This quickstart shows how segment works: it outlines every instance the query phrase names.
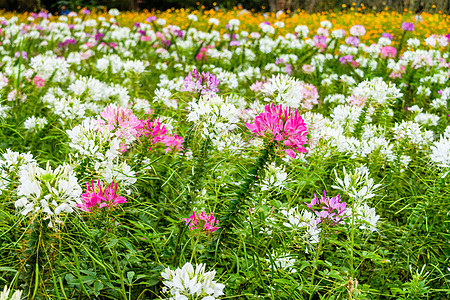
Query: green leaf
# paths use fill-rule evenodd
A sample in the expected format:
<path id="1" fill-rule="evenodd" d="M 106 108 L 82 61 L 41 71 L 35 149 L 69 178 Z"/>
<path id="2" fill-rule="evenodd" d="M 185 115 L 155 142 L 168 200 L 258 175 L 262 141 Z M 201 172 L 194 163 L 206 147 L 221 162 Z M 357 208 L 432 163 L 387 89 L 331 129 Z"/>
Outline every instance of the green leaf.
<path id="1" fill-rule="evenodd" d="M 132 284 L 134 275 L 135 275 L 135 272 L 134 271 L 130 271 L 128 272 L 127 273 L 127 278 L 130 285 Z"/>
<path id="2" fill-rule="evenodd" d="M 116 239 L 111 239 L 111 241 L 104 247 L 109 248 L 111 248 L 115 246 L 118 242 L 120 240 Z"/>
<path id="3" fill-rule="evenodd" d="M 101 293 L 100 292 L 103 288 L 104 287 L 101 281 L 96 281 L 94 284 L 94 292 L 95 296 L 97 296 Z"/>

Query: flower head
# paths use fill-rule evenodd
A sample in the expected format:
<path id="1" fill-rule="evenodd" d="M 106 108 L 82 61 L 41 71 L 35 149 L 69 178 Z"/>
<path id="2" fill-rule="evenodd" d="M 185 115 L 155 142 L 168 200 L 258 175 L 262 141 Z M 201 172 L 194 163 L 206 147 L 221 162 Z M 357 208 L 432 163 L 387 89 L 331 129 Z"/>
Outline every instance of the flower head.
<path id="1" fill-rule="evenodd" d="M 123 141 L 123 145 L 122 146 L 123 150 L 126 150 L 126 145 L 134 141 L 140 134 L 140 130 L 143 125 L 141 121 L 136 117 L 130 109 L 123 108 L 115 106 L 108 105 L 103 112 L 102 111 L 98 117 L 97 123 L 100 128 L 104 128 L 112 132 L 115 136 Z"/>
<path id="2" fill-rule="evenodd" d="M 364 27 L 365 26 L 359 25 L 355 25 L 351 27 L 350 32 L 353 36 L 361 36 L 365 35 L 366 31 Z"/>
<path id="3" fill-rule="evenodd" d="M 396 48 L 390 46 L 380 47 L 381 55 L 381 57 L 384 58 L 394 58 L 397 52 Z"/>
<path id="4" fill-rule="evenodd" d="M 188 76 L 184 80 L 184 84 L 181 91 L 196 92 L 195 93 L 199 92 L 203 95 L 210 93 L 218 93 L 218 88 L 219 80 L 212 74 L 206 72 L 199 73 L 198 69 L 188 73 Z"/>
<path id="5" fill-rule="evenodd" d="M 188 218 L 184 218 L 185 222 L 186 222 L 185 226 L 189 226 L 190 230 L 197 230 L 203 231 L 207 233 L 213 232 L 220 228 L 221 227 L 214 226 L 216 225 L 218 221 L 213 215 L 213 213 L 209 214 L 205 214 L 203 211 L 200 215 L 194 211 L 193 210 L 193 214 Z"/>
<path id="6" fill-rule="evenodd" d="M 289 107 L 283 108 L 282 105 L 265 105 L 265 111 L 257 116 L 256 117 L 253 124 L 246 123 L 247 128 L 252 132 L 259 136 L 267 136 L 271 142 L 279 142 L 284 148 L 288 148 L 284 151 L 291 157 L 295 159 L 296 155 L 293 150 L 303 153 L 307 151 L 302 145 L 307 142 L 306 136 L 308 133 L 305 123 L 302 117 L 298 114 L 297 110 L 293 110 Z"/>
<path id="7" fill-rule="evenodd" d="M 178 151 L 182 150 L 183 138 L 179 136 L 175 135 L 171 135 L 167 134 L 167 129 L 164 124 L 157 120 L 151 120 L 151 116 L 147 121 L 143 121 L 142 129 L 140 130 L 141 134 L 148 138 L 150 143 L 154 145 L 160 143 L 166 146 L 165 152 L 167 153 L 173 149 L 177 149 Z"/>
<path id="8" fill-rule="evenodd" d="M 406 31 L 414 31 L 414 24 L 409 22 L 403 22 L 401 26 L 402 29 Z"/>
<path id="9" fill-rule="evenodd" d="M 174 271 L 167 267 L 160 275 L 164 279 L 163 283 L 165 286 L 162 291 L 171 295 L 170 299 L 198 299 L 213 300 L 222 295 L 225 285 L 214 281 L 216 271 L 205 272 L 205 265 L 201 264 L 197 265 L 195 270 L 191 263 L 186 263 L 182 268 L 178 268 Z"/>
<path id="10" fill-rule="evenodd" d="M 341 202 L 340 194 L 334 197 L 327 197 L 324 190 L 324 195 L 319 198 L 315 195 L 311 202 L 307 206 L 320 218 L 320 222 L 325 222 L 331 224 L 332 226 L 344 222 L 342 221 L 345 217 L 346 206 L 346 202 Z"/>
<path id="11" fill-rule="evenodd" d="M 39 88 L 43 86 L 44 86 L 45 82 L 45 80 L 40 77 L 36 75 L 33 79 L 33 82 L 34 86 Z"/>
<path id="12" fill-rule="evenodd" d="M 77 207 L 86 212 L 91 212 L 93 208 L 100 208 L 107 207 L 110 209 L 122 203 L 127 203 L 126 198 L 117 195 L 117 183 L 112 182 L 112 183 L 103 187 L 99 179 L 96 186 L 91 179 L 91 184 L 87 183 L 87 188 L 84 194 L 81 195 L 82 200 L 83 202 L 81 204 L 77 204 Z"/>

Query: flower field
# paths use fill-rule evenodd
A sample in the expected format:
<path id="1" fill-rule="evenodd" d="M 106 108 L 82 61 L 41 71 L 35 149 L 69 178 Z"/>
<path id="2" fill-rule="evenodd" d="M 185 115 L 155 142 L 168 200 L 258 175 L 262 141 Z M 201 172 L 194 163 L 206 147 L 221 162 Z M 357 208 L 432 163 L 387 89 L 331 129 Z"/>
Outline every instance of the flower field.
<path id="1" fill-rule="evenodd" d="M 450 54 L 449 16 L 438 14 L 332 12 L 319 14 L 255 13 L 240 8 L 233 11 L 176 10 L 135 13 L 112 10 L 94 13 L 84 9 L 64 15 L 0 13 L 0 257 L 1 299 L 349 299 L 448 299 L 450 295 Z"/>

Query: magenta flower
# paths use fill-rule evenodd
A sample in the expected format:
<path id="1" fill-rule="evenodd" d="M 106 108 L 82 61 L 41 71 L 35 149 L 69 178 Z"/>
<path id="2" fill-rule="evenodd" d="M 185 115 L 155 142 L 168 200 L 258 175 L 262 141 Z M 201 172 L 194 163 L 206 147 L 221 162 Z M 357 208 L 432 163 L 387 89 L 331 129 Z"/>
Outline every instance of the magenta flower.
<path id="1" fill-rule="evenodd" d="M 182 145 L 184 140 L 182 137 L 175 135 L 171 135 L 167 134 L 167 130 L 164 124 L 163 124 L 157 120 L 155 121 L 151 120 L 151 116 L 147 121 L 142 121 L 142 125 L 141 134 L 145 136 L 149 139 L 150 143 L 155 145 L 160 143 L 167 147 L 164 151 L 167 153 L 173 149 L 177 149 L 178 151 L 182 151 Z"/>
<path id="2" fill-rule="evenodd" d="M 36 76 L 33 78 L 33 82 L 34 86 L 39 88 L 43 86 L 44 86 L 45 82 L 45 80 L 38 76 Z"/>
<path id="3" fill-rule="evenodd" d="M 403 22 L 401 26 L 402 29 L 406 31 L 414 31 L 414 24 L 409 22 Z"/>
<path id="4" fill-rule="evenodd" d="M 127 203 L 126 198 L 117 195 L 117 183 L 112 182 L 112 183 L 103 187 L 99 179 L 96 186 L 91 179 L 91 184 L 87 183 L 87 188 L 84 194 L 81 195 L 83 203 L 77 205 L 80 209 L 86 212 L 90 212 L 94 209 L 99 209 L 107 206 L 109 210 L 110 209 L 122 203 Z"/>
<path id="5" fill-rule="evenodd" d="M 265 111 L 257 116 L 254 121 L 254 124 L 246 123 L 247 128 L 252 132 L 259 136 L 267 136 L 271 142 L 278 142 L 286 149 L 284 150 L 291 158 L 296 158 L 295 150 L 301 153 L 305 153 L 306 149 L 302 145 L 307 142 L 306 136 L 308 133 L 305 123 L 302 117 L 298 114 L 297 110 L 293 110 L 289 107 L 283 108 L 282 105 L 272 105 L 265 105 Z"/>
<path id="6" fill-rule="evenodd" d="M 346 209 L 346 202 L 341 202 L 340 194 L 334 197 L 327 197 L 324 190 L 324 194 L 320 199 L 315 195 L 311 202 L 307 205 L 320 219 L 319 223 L 324 222 L 333 226 L 337 224 L 343 224 L 343 219 L 348 216 L 344 216 Z"/>
<path id="7" fill-rule="evenodd" d="M 219 80 L 213 75 L 208 72 L 204 73 L 206 72 L 199 73 L 198 70 L 193 70 L 195 71 L 189 72 L 188 76 L 184 80 L 184 84 L 180 91 L 195 92 L 195 93 L 199 92 L 203 95 L 210 93 L 218 93 L 218 88 Z"/>
<path id="8" fill-rule="evenodd" d="M 186 222 L 185 226 L 189 226 L 190 231 L 191 230 L 197 230 L 203 231 L 206 233 L 211 233 L 215 231 L 221 227 L 216 227 L 218 221 L 213 215 L 213 213 L 209 214 L 202 213 L 201 215 L 193 211 L 193 214 L 188 218 L 184 218 L 182 219 Z"/>
<path id="9" fill-rule="evenodd" d="M 203 47 L 202 46 L 199 52 L 196 56 L 196 60 L 199 61 L 203 59 L 206 61 L 207 60 L 207 56 L 206 56 L 208 49 L 209 48 Z"/>

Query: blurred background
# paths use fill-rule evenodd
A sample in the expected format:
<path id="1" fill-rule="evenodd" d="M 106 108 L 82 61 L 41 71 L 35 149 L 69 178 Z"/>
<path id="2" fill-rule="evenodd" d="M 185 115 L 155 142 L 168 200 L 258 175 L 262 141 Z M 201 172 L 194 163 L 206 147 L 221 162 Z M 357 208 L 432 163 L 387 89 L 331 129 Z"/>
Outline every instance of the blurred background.
<path id="1" fill-rule="evenodd" d="M 78 10 L 78 8 L 86 7 L 90 9 L 118 8 L 120 10 L 138 10 L 149 9 L 164 10 L 172 8 L 182 8 L 209 9 L 213 8 L 232 9 L 240 6 L 245 9 L 259 11 L 270 11 L 287 10 L 294 11 L 298 9 L 304 10 L 310 13 L 333 10 L 334 11 L 351 10 L 364 12 L 373 11 L 394 10 L 401 12 L 404 11 L 410 11 L 414 13 L 427 12 L 434 13 L 449 14 L 450 10 L 450 0 L 361 0 L 357 1 L 339 0 L 218 0 L 214 1 L 204 0 L 56 0 L 0 0 L 0 7 L 7 10 L 26 11 L 37 11 L 43 8 L 53 13 L 58 13 L 63 5 L 70 10 Z"/>

